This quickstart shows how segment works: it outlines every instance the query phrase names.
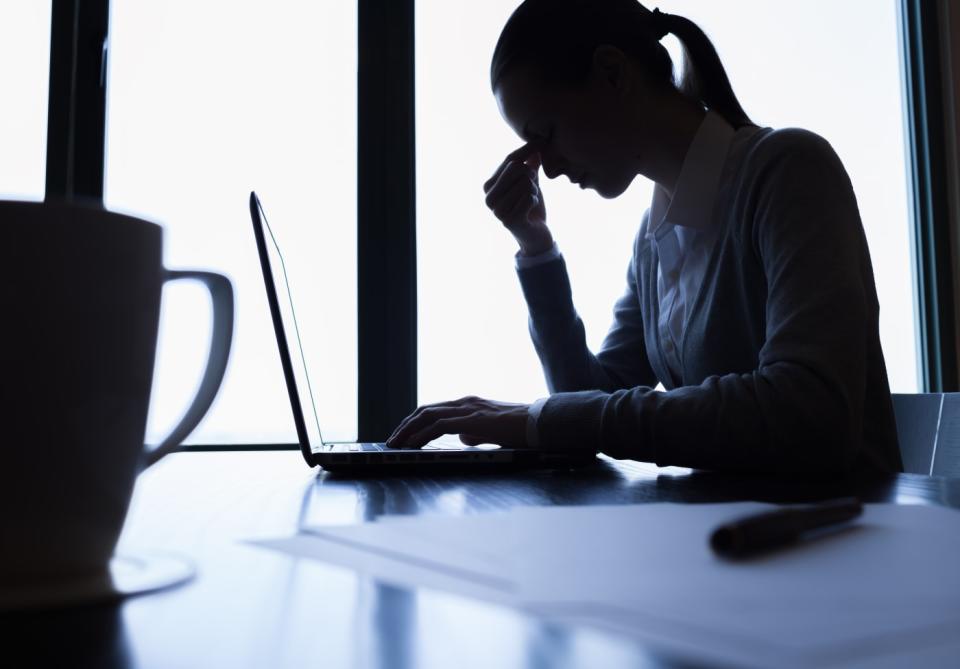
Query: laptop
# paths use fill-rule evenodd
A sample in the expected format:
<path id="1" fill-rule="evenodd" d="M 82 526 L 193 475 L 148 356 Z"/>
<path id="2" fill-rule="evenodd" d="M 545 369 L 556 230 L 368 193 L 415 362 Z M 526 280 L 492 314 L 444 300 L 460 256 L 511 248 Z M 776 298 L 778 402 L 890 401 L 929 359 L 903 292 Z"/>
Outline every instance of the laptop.
<path id="1" fill-rule="evenodd" d="M 392 471 L 404 468 L 433 470 L 440 469 L 495 470 L 519 468 L 568 468 L 595 462 L 596 458 L 592 452 L 578 453 L 552 453 L 531 449 L 513 449 L 490 446 L 469 447 L 465 445 L 454 445 L 449 438 L 436 441 L 420 449 L 388 449 L 384 443 L 359 443 L 327 442 L 323 438 L 314 397 L 312 379 L 307 367 L 283 255 L 256 193 L 251 191 L 249 206 L 266 291 L 289 398 L 301 450 L 307 464 L 336 472 L 360 473 L 384 469 Z"/>

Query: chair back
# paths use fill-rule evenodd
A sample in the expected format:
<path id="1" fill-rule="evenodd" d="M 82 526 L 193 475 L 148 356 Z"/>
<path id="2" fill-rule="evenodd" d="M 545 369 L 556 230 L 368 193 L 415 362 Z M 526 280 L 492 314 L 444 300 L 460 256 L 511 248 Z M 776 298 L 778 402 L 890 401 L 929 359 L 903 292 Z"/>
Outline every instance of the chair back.
<path id="1" fill-rule="evenodd" d="M 931 393 L 927 394 L 896 394 L 892 396 L 900 448 L 905 472 L 933 475 L 960 477 L 960 393 Z"/>

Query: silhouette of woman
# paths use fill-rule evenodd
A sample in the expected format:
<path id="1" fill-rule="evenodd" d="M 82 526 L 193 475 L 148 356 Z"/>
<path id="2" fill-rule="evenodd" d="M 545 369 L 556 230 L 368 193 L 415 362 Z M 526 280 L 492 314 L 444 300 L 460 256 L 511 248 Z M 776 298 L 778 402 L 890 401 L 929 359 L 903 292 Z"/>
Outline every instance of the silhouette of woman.
<path id="1" fill-rule="evenodd" d="M 707 469 L 793 473 L 901 470 L 891 398 L 878 332 L 878 304 L 871 263 L 852 185 L 837 155 L 824 139 L 806 130 L 759 128 L 745 115 L 709 38 L 690 19 L 649 10 L 634 0 L 526 0 L 517 8 L 502 31 L 492 59 L 491 84 L 503 117 L 523 141 L 484 185 L 487 205 L 518 242 L 517 267 L 530 315 L 530 331 L 552 394 L 532 405 L 503 403 L 472 397 L 421 407 L 399 426 L 387 444 L 416 448 L 443 434 L 460 434 L 463 442 L 554 450 L 591 449 L 614 457 Z M 624 295 L 614 306 L 614 322 L 599 352 L 588 351 L 582 324 L 574 308 L 565 263 L 551 236 L 537 174 L 562 176 L 607 198 L 618 197 L 638 174 L 655 181 L 654 196 L 636 237 Z M 685 51 L 682 78 L 675 82 L 672 62 L 660 39 L 674 34 Z"/>

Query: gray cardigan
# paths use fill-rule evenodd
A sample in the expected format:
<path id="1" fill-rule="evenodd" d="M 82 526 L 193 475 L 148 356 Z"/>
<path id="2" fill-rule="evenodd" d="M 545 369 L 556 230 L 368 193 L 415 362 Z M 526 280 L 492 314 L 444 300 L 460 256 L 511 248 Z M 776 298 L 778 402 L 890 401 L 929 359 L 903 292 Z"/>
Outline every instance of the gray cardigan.
<path id="1" fill-rule="evenodd" d="M 688 315 L 680 346 L 682 378 L 672 378 L 658 338 L 657 258 L 646 238 L 649 211 L 644 217 L 627 274 L 627 290 L 614 307 L 614 323 L 596 356 L 586 346 L 583 325 L 574 308 L 563 258 L 518 271 L 530 314 L 530 331 L 551 391 L 536 422 L 541 445 L 548 449 L 592 448 L 615 457 L 705 469 L 794 473 L 863 470 L 902 471 L 891 400 L 878 329 L 878 303 L 869 254 L 852 185 L 839 159 L 825 139 L 804 130 L 763 128 L 727 157 L 713 211 L 718 236 L 700 290 Z M 667 391 L 652 390 L 659 380 Z"/>

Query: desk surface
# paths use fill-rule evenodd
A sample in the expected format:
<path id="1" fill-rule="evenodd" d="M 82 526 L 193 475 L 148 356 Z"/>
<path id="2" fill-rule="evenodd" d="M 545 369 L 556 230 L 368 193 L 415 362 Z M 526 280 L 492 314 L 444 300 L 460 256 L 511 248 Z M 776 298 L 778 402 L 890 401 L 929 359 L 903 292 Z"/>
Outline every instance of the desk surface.
<path id="1" fill-rule="evenodd" d="M 864 501 L 960 506 L 960 480 L 907 475 L 869 482 L 834 482 L 727 476 L 627 462 L 603 461 L 584 471 L 439 478 L 391 478 L 340 480 L 307 468 L 297 452 L 236 452 L 228 453 L 184 453 L 170 456 L 140 477 L 119 551 L 158 549 L 189 556 L 198 567 L 198 578 L 187 586 L 121 603 L 0 617 L 4 658 L 28 657 L 34 660 L 17 666 L 180 668 L 327 667 L 522 667 L 689 666 L 625 639 L 585 629 L 562 626 L 507 608 L 433 591 L 403 589 L 379 583 L 346 569 L 314 561 L 294 559 L 244 543 L 244 539 L 292 535 L 300 523 L 355 523 L 386 514 L 469 514 L 522 505 L 565 505 L 754 500 L 799 503 L 854 493 Z"/>

